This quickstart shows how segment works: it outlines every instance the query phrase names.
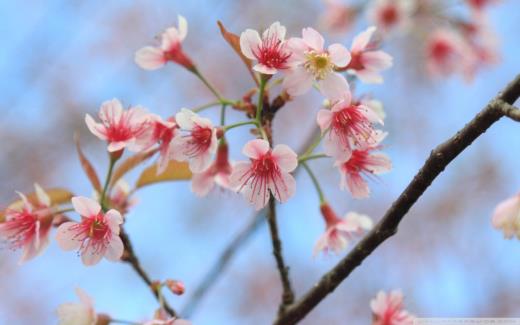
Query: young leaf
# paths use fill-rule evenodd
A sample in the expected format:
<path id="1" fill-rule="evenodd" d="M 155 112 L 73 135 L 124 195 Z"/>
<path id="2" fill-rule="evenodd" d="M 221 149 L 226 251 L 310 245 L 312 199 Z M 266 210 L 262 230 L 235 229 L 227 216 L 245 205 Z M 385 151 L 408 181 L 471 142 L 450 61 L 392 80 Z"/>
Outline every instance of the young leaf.
<path id="1" fill-rule="evenodd" d="M 84 171 L 91 183 L 94 189 L 99 193 L 101 193 L 102 189 L 100 181 L 94 168 L 90 162 L 83 153 L 80 146 L 79 137 L 76 133 L 75 136 L 75 140 L 78 156 L 82 167 Z"/>
<path id="2" fill-rule="evenodd" d="M 144 186 L 160 182 L 168 181 L 183 180 L 187 180 L 191 179 L 192 175 L 187 162 L 180 162 L 172 160 L 169 163 L 165 171 L 157 176 L 157 163 L 151 166 L 143 171 L 136 183 L 136 188 L 140 188 Z"/>
<path id="3" fill-rule="evenodd" d="M 151 157 L 157 152 L 157 148 L 149 151 L 136 154 L 128 158 L 120 164 L 118 168 L 114 172 L 110 182 L 110 187 L 114 186 L 115 183 L 131 170 L 136 167 L 141 163 L 144 162 Z"/>
<path id="4" fill-rule="evenodd" d="M 250 74 L 258 87 L 259 83 L 253 70 L 252 69 L 252 61 L 243 55 L 240 46 L 240 40 L 239 36 L 235 34 L 228 31 L 224 26 L 221 21 L 216 21 L 220 29 L 221 33 L 223 37 L 232 48 L 240 57 L 243 62 L 246 66 Z"/>

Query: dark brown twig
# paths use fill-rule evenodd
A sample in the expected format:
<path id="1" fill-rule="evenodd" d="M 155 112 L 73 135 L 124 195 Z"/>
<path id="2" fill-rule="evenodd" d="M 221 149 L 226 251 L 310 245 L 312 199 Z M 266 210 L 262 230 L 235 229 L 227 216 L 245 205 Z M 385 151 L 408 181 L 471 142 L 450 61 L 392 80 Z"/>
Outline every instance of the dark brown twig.
<path id="1" fill-rule="evenodd" d="M 501 100 L 500 101 L 499 105 L 504 115 L 511 119 L 515 121 L 520 122 L 520 109 L 508 103 Z"/>
<path id="2" fill-rule="evenodd" d="M 152 279 L 150 277 L 142 267 L 137 257 L 134 252 L 132 244 L 128 236 L 123 228 L 121 228 L 120 236 L 123 242 L 125 248 L 125 252 L 123 256 L 122 260 L 130 264 L 143 281 L 147 284 L 158 301 L 163 303 L 162 307 L 169 315 L 173 317 L 177 316 L 177 315 L 173 308 L 161 297 L 161 291 L 154 287 Z"/>
<path id="3" fill-rule="evenodd" d="M 506 114 L 507 109 L 505 103 L 512 105 L 520 95 L 520 75 L 518 75 L 508 86 L 465 126 L 451 138 L 434 149 L 422 167 L 404 191 L 392 205 L 379 222 L 352 250 L 349 254 L 340 261 L 333 269 L 328 272 L 300 299 L 288 308 L 275 320 L 274 325 L 290 325 L 295 324 L 301 320 L 311 311 L 346 278 L 358 266 L 384 241 L 396 233 L 398 225 L 409 210 L 435 179 L 446 167 L 456 157 L 476 139 L 481 135 L 494 123 Z"/>

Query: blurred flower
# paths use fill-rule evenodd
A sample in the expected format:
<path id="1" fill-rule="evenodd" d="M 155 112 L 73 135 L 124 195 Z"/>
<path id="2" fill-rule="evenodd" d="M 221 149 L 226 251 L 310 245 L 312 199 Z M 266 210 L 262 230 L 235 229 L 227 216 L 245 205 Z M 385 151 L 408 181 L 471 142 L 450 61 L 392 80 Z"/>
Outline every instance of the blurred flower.
<path id="1" fill-rule="evenodd" d="M 183 52 L 181 44 L 187 35 L 188 27 L 186 19 L 182 16 L 178 15 L 178 27 L 171 27 L 162 33 L 160 38 L 161 46 L 159 47 L 155 47 L 147 46 L 140 49 L 135 53 L 135 62 L 142 68 L 148 70 L 154 70 L 159 68 L 166 64 L 169 60 L 181 65 L 190 70 L 194 69 L 194 65 L 189 57 Z"/>
<path id="2" fill-rule="evenodd" d="M 66 303 L 59 306 L 56 311 L 59 319 L 58 325 L 96 325 L 97 321 L 97 316 L 93 306 L 94 302 L 81 288 L 77 288 L 76 293 L 80 300 L 80 303 Z"/>
<path id="3" fill-rule="evenodd" d="M 259 34 L 256 30 L 248 29 L 241 34 L 240 39 L 240 46 L 243 54 L 248 58 L 252 60 L 256 60 L 259 62 L 252 68 L 256 71 L 265 74 L 275 74 L 277 71 L 289 68 L 288 60 L 291 55 L 291 53 L 287 47 L 285 40 L 286 28 L 278 22 L 274 22 L 268 29 L 264 31 L 261 39 Z"/>
<path id="4" fill-rule="evenodd" d="M 136 205 L 138 201 L 137 198 L 133 198 L 129 197 L 131 193 L 130 185 L 123 179 L 119 179 L 114 185 L 111 191 L 109 199 L 110 203 L 110 207 L 112 207 L 119 211 L 123 215 L 127 213 L 130 208 Z M 97 201 L 99 201 L 100 195 L 96 190 L 93 197 Z"/>
<path id="5" fill-rule="evenodd" d="M 226 142 L 222 142 L 218 147 L 215 160 L 207 169 L 200 173 L 194 173 L 192 177 L 192 191 L 199 196 L 206 196 L 214 187 L 215 183 L 225 188 L 229 188 L 229 178 L 232 172 L 232 168 L 228 158 L 228 146 Z"/>
<path id="6" fill-rule="evenodd" d="M 171 142 L 172 158 L 176 160 L 189 162 L 190 170 L 195 173 L 199 173 L 208 168 L 211 163 L 211 159 L 217 148 L 217 131 L 209 119 L 200 117 L 195 113 L 190 110 L 183 108 L 180 112 L 176 114 L 176 121 L 182 131 L 187 131 L 187 134 L 182 134 L 174 138 Z"/>
<path id="7" fill-rule="evenodd" d="M 372 98 L 368 96 L 363 96 L 360 101 L 360 104 L 369 108 L 380 118 L 380 120 L 384 121 L 386 117 L 386 114 L 384 110 L 383 103 L 380 101 Z"/>
<path id="8" fill-rule="evenodd" d="M 514 235 L 520 240 L 520 193 L 506 200 L 501 202 L 496 208 L 493 214 L 492 219 L 492 224 L 495 229 L 501 230 L 504 234 L 504 238 L 511 239 Z"/>
<path id="9" fill-rule="evenodd" d="M 81 222 L 66 222 L 58 227 L 56 239 L 60 247 L 65 251 L 79 249 L 83 263 L 88 266 L 94 265 L 98 263 L 102 257 L 106 258 L 113 261 L 118 261 L 123 254 L 124 248 L 121 238 L 119 237 L 120 225 L 124 221 L 121 215 L 117 210 L 111 209 L 105 213 L 101 210 L 101 206 L 95 201 L 89 198 L 83 197 L 73 197 L 72 202 L 73 206 L 76 211 L 82 218 Z"/>
<path id="10" fill-rule="evenodd" d="M 51 202 L 47 194 L 38 184 L 34 184 L 37 202 L 33 204 L 28 200 L 24 194 L 17 192 L 23 202 L 21 208 L 8 208 L 5 217 L 6 221 L 0 224 L 0 236 L 3 240 L 7 241 L 12 249 L 18 249 L 23 248 L 23 253 L 19 263 L 22 263 L 35 257 L 42 253 L 49 243 L 49 233 L 52 222 L 52 212 L 50 208 Z"/>
<path id="11" fill-rule="evenodd" d="M 370 190 L 366 181 L 363 177 L 368 178 L 374 175 L 376 175 L 390 171 L 392 167 L 390 159 L 384 154 L 371 152 L 381 149 L 376 143 L 374 146 L 370 146 L 363 149 L 357 149 L 352 151 L 352 154 L 348 160 L 344 162 L 337 162 L 336 165 L 339 169 L 341 176 L 340 187 L 342 190 L 347 189 L 350 191 L 354 198 L 365 198 L 369 196 Z M 380 142 L 386 134 L 381 133 Z"/>
<path id="12" fill-rule="evenodd" d="M 500 1 L 498 0 L 466 0 L 466 2 L 470 7 L 470 8 L 474 10 L 479 11 L 483 10 L 486 6 L 497 3 Z"/>
<path id="13" fill-rule="evenodd" d="M 414 9 L 415 1 L 413 0 L 372 0 L 367 11 L 369 20 L 385 33 L 395 29 L 402 29 L 409 25 L 409 22 Z"/>
<path id="14" fill-rule="evenodd" d="M 372 221 L 368 216 L 351 212 L 347 213 L 344 219 L 339 218 L 329 205 L 327 203 L 323 203 L 320 207 L 321 212 L 325 222 L 326 222 L 326 231 L 318 240 L 314 248 L 314 255 L 318 254 L 321 251 L 327 253 L 331 251 L 338 254 L 346 248 L 354 235 L 359 235 L 371 229 L 373 225 Z"/>
<path id="15" fill-rule="evenodd" d="M 392 57 L 386 53 L 380 50 L 376 50 L 370 43 L 371 38 L 377 27 L 372 26 L 355 37 L 352 43 L 351 52 L 352 59 L 346 68 L 355 75 L 362 81 L 366 83 L 382 83 L 383 81 L 380 71 L 387 69 L 392 66 Z"/>
<path id="16" fill-rule="evenodd" d="M 401 291 L 396 290 L 388 294 L 382 291 L 379 292 L 375 298 L 371 300 L 370 304 L 373 314 L 373 320 L 372 325 L 412 325 L 415 317 L 403 309 L 403 296 Z"/>
<path id="17" fill-rule="evenodd" d="M 283 86 L 291 96 L 301 95 L 308 91 L 312 86 L 314 80 L 317 81 L 320 91 L 324 96 L 330 99 L 336 99 L 344 92 L 349 90 L 349 85 L 344 77 L 333 69 L 345 67 L 350 61 L 351 57 L 349 51 L 342 45 L 337 43 L 330 45 L 325 51 L 323 37 L 315 30 L 311 28 L 304 28 L 302 32 L 303 38 L 292 38 L 288 40 L 288 45 L 292 52 L 290 59 L 293 68 L 286 71 L 286 75 L 283 82 Z"/>
<path id="18" fill-rule="evenodd" d="M 258 139 L 248 141 L 242 150 L 243 154 L 250 158 L 249 162 L 239 162 L 235 165 L 232 173 L 230 177 L 230 185 L 234 188 L 238 189 L 250 203 L 254 204 L 255 208 L 259 210 L 265 206 L 269 199 L 269 192 L 280 202 L 285 202 L 295 193 L 295 180 L 290 173 L 296 168 L 298 162 L 296 153 L 286 145 L 281 144 L 277 145 L 271 150 L 269 144 L 266 140 Z"/>
<path id="19" fill-rule="evenodd" d="M 191 322 L 173 317 L 169 317 L 169 315 L 162 309 L 158 309 L 155 314 L 154 319 L 143 323 L 143 325 L 191 325 Z"/>
<path id="20" fill-rule="evenodd" d="M 145 109 L 138 107 L 133 107 L 125 111 L 122 106 L 121 102 L 117 99 L 113 99 L 103 103 L 100 108 L 99 117 L 102 123 L 96 123 L 90 115 L 86 113 L 85 121 L 90 131 L 99 138 L 108 142 L 108 152 L 115 152 L 127 148 L 133 151 L 139 151 L 143 148 L 136 143 L 137 139 L 143 135 L 149 125 L 149 117 Z"/>
<path id="21" fill-rule="evenodd" d="M 324 0 L 325 10 L 323 14 L 320 18 L 320 22 L 323 27 L 328 30 L 334 32 L 347 32 L 355 21 L 355 19 L 359 13 L 360 8 L 352 5 L 343 4 L 338 0 Z"/>
<path id="22" fill-rule="evenodd" d="M 351 102 L 351 93 L 347 92 L 343 94 L 343 98 L 335 103 L 330 110 L 326 109 L 322 109 L 318 112 L 317 119 L 318 124 L 324 137 L 324 143 L 325 153 L 341 163 L 349 159 L 355 146 L 367 147 L 378 143 L 379 133 L 373 128 L 373 123 L 383 123 L 379 116 L 369 108 L 360 104 L 358 105 Z"/>

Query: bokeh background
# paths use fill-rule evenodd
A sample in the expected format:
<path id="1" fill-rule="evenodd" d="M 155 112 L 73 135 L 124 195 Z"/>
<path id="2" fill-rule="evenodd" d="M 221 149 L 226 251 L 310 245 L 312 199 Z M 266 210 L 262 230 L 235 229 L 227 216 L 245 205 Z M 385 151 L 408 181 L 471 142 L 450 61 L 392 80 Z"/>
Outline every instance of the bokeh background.
<path id="1" fill-rule="evenodd" d="M 239 32 L 247 28 L 261 29 L 277 19 L 287 26 L 290 34 L 298 35 L 302 27 L 317 26 L 323 6 L 319 1 L 208 1 L 107 1 L 30 0 L 0 2 L 0 150 L 0 194 L 2 206 L 15 198 L 14 190 L 31 191 L 33 181 L 48 187 L 63 186 L 82 196 L 93 193 L 77 161 L 73 143 L 73 132 L 80 132 L 85 151 L 102 176 L 108 163 L 103 144 L 89 133 L 84 123 L 84 113 L 95 114 L 102 101 L 116 97 L 128 104 L 141 104 L 166 118 L 182 107 L 194 107 L 212 100 L 211 94 L 189 73 L 174 64 L 155 72 L 142 71 L 133 62 L 133 53 L 142 46 L 153 43 L 153 37 L 175 22 L 178 13 L 189 20 L 189 35 L 183 46 L 203 71 L 228 98 L 239 98 L 253 85 L 238 58 L 221 38 L 215 23 L 220 19 L 232 31 Z M 422 317 L 519 317 L 520 242 L 504 240 L 489 222 L 496 203 L 520 190 L 520 126 L 504 118 L 495 125 L 449 166 L 403 220 L 398 234 L 386 242 L 304 320 L 302 324 L 368 324 L 371 319 L 369 302 L 378 290 L 403 289 L 408 310 Z M 383 101 L 387 114 L 385 129 L 389 132 L 385 150 L 393 160 L 394 170 L 370 185 L 374 192 L 369 200 L 353 200 L 348 193 L 338 191 L 339 176 L 328 161 L 313 161 L 329 201 L 340 215 L 350 210 L 366 213 L 378 220 L 420 167 L 432 148 L 464 125 L 490 98 L 520 71 L 519 2 L 510 0 L 488 8 L 489 20 L 500 39 L 500 64 L 480 71 L 471 84 L 456 77 L 431 81 L 419 67 L 420 49 L 400 36 L 385 44 L 385 50 L 394 56 L 395 66 L 384 74 L 386 81 L 383 85 L 358 87 Z M 188 292 L 181 298 L 166 294 L 171 304 L 179 310 L 228 242 L 250 222 L 254 213 L 239 195 L 216 191 L 206 198 L 196 198 L 190 191 L 187 181 L 147 187 L 137 193 L 140 203 L 128 214 L 126 227 L 144 267 L 155 279 L 176 278 L 184 281 Z M 103 262 L 94 267 L 84 267 L 74 253 L 62 252 L 54 241 L 43 255 L 18 267 L 18 253 L 4 248 L 0 253 L 0 324 L 56 324 L 55 308 L 61 303 L 76 300 L 74 288 L 80 286 L 95 299 L 96 309 L 122 319 L 143 320 L 150 318 L 158 303 L 128 264 Z M 227 270 L 190 317 L 195 325 L 230 324 L 268 324 L 273 319 L 280 297 L 280 287 L 273 260 L 267 227 L 263 225 L 243 245 Z M 297 195 L 279 209 L 280 231 L 297 294 L 303 293 L 340 259 L 335 256 L 312 258 L 312 246 L 325 228 L 318 210 L 318 200 L 306 173 L 297 175 Z M 274 121 L 275 142 L 286 143 L 298 149 L 312 131 L 321 100 L 318 94 L 309 94 L 286 105 Z M 363 18 L 347 33 L 326 36 L 330 42 L 339 41 L 349 45 L 353 35 L 368 26 Z M 249 135 L 245 129 L 233 132 L 232 158 L 240 159 L 240 149 Z M 239 120 L 242 116 L 234 111 L 229 120 Z M 215 118 L 218 112 L 209 110 L 205 115 Z M 134 182 L 135 173 L 126 179 Z"/>

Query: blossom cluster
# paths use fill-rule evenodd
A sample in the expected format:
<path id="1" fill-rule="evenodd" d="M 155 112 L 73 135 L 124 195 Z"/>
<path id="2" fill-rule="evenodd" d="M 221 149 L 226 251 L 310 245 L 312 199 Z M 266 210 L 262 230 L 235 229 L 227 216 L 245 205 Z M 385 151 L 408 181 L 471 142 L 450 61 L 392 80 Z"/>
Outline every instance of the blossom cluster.
<path id="1" fill-rule="evenodd" d="M 487 21 L 486 9 L 499 0 L 465 0 L 463 3 L 467 9 L 467 15 L 461 16 L 459 11 L 449 11 L 450 4 L 443 1 L 417 0 L 374 0 L 366 1 L 361 4 L 347 4 L 339 0 L 325 0 L 325 11 L 321 20 L 327 29 L 338 32 L 343 32 L 350 28 L 355 20 L 365 11 L 367 17 L 381 32 L 381 41 L 397 36 L 403 36 L 413 42 L 419 41 L 423 52 L 415 56 L 423 58 L 427 72 L 433 77 L 445 77 L 452 74 L 459 74 L 466 80 L 471 81 L 476 73 L 484 66 L 495 64 L 498 60 L 496 36 Z"/>

